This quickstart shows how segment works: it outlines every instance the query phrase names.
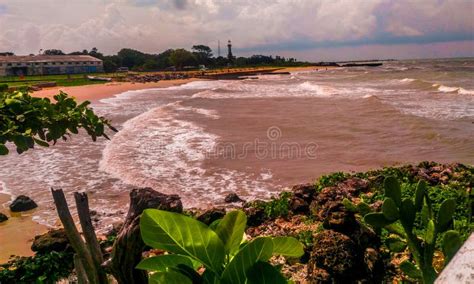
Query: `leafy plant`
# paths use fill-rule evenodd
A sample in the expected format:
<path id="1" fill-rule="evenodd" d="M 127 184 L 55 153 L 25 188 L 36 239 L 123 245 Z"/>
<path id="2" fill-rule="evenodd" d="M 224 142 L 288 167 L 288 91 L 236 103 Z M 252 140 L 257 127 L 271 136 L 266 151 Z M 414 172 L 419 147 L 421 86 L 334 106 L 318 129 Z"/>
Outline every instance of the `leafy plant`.
<path id="1" fill-rule="evenodd" d="M 146 209 L 141 217 L 140 226 L 142 238 L 147 245 L 157 249 L 166 250 L 169 254 L 151 257 L 143 260 L 138 264 L 137 268 L 151 271 L 150 283 L 266 283 L 271 281 L 276 284 L 286 282 L 281 273 L 267 262 L 272 255 L 281 255 L 289 257 L 299 257 L 303 255 L 303 245 L 295 239 L 290 237 L 261 237 L 242 243 L 247 219 L 243 212 L 238 210 L 227 213 L 224 218 L 208 226 L 190 217 L 171 212 L 152 209 Z M 205 270 L 201 275 L 195 270 L 203 265 Z"/>
<path id="2" fill-rule="evenodd" d="M 69 251 L 59 252 L 53 251 L 45 253 L 38 253 L 34 256 L 30 257 L 17 257 L 4 264 L 0 264 L 0 283 L 54 283 L 59 280 L 69 276 L 73 269 L 73 252 L 68 250 Z"/>
<path id="3" fill-rule="evenodd" d="M 108 138 L 105 132 L 105 126 L 116 132 L 117 130 L 111 126 L 109 121 L 102 117 L 98 117 L 89 106 L 90 102 L 86 101 L 80 104 L 66 94 L 62 92 L 54 97 L 55 103 L 53 103 L 47 98 L 39 98 L 33 97 L 24 92 L 0 92 L 0 155 L 7 155 L 9 151 L 5 144 L 10 141 L 15 144 L 17 152 L 20 154 L 37 145 L 48 147 L 50 142 L 56 143 L 59 138 L 66 140 L 71 133 L 76 134 L 80 128 L 85 129 L 94 142 L 98 136 Z"/>
<path id="4" fill-rule="evenodd" d="M 324 175 L 319 178 L 315 183 L 315 187 L 318 192 L 322 190 L 324 188 L 337 185 L 339 182 L 343 181 L 349 177 L 350 175 L 346 173 L 342 172 L 336 172 L 329 175 Z"/>
<path id="5" fill-rule="evenodd" d="M 374 227 L 379 229 L 383 228 L 398 237 L 389 238 L 389 248 L 394 251 L 398 251 L 403 250 L 406 244 L 415 261 L 414 265 L 409 259 L 400 264 L 400 268 L 408 277 L 427 283 L 433 283 L 436 278 L 437 273 L 433 266 L 433 258 L 438 235 L 445 232 L 442 247 L 446 264 L 448 263 L 462 244 L 459 232 L 452 230 L 447 230 L 453 227 L 453 217 L 456 207 L 456 203 L 454 199 L 450 199 L 444 200 L 441 204 L 437 214 L 433 211 L 432 201 L 429 196 L 424 181 L 419 181 L 417 185 L 414 198 L 402 198 L 402 193 L 398 181 L 393 177 L 387 177 L 384 181 L 385 199 L 382 206 L 382 212 L 370 213 L 364 216 L 364 221 Z M 417 235 L 417 230 L 415 230 L 415 222 L 418 213 L 421 217 L 422 224 L 425 229 Z"/>

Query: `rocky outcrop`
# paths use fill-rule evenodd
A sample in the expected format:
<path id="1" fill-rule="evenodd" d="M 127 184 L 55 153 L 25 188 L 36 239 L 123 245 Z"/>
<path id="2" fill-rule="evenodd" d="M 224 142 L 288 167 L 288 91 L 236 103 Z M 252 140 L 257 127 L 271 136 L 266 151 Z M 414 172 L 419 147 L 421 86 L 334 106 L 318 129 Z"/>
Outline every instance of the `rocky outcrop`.
<path id="1" fill-rule="evenodd" d="M 8 220 L 8 218 L 5 214 L 1 213 L 0 214 L 0 223 L 4 222 Z"/>
<path id="2" fill-rule="evenodd" d="M 198 220 L 208 225 L 209 225 L 213 222 L 224 217 L 226 213 L 225 209 L 223 208 L 214 208 L 207 210 L 197 216 L 197 220 Z"/>
<path id="3" fill-rule="evenodd" d="M 29 197 L 24 195 L 19 195 L 10 205 L 10 210 L 13 212 L 20 212 L 30 210 L 35 208 L 38 207 L 36 203 L 30 198 Z"/>
<path id="4" fill-rule="evenodd" d="M 42 235 L 36 236 L 33 242 L 31 247 L 32 251 L 43 253 L 48 252 L 55 251 L 59 252 L 67 249 L 69 245 L 68 239 L 64 229 L 59 229 L 55 230 L 51 230 L 46 233 Z"/>
<path id="5" fill-rule="evenodd" d="M 310 205 L 313 199 L 316 194 L 315 188 L 313 184 L 301 184 L 293 187 L 292 190 L 293 195 L 289 201 L 290 210 L 294 213 L 299 214 L 309 214 L 310 210 Z"/>

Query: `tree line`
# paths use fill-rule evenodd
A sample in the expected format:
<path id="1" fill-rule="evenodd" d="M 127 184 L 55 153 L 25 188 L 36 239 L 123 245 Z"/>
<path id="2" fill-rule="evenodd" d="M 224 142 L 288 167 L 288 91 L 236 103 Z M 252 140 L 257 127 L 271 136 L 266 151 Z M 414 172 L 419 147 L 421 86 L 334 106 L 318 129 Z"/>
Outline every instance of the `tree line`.
<path id="1" fill-rule="evenodd" d="M 58 49 L 50 49 L 43 51 L 43 55 L 89 55 L 103 60 L 104 68 L 104 72 L 114 72 L 120 67 L 126 67 L 130 70 L 135 71 L 183 70 L 187 69 L 196 68 L 200 65 L 204 65 L 208 68 L 220 68 L 230 66 L 240 67 L 261 66 L 292 66 L 309 64 L 310 63 L 297 61 L 295 58 L 287 58 L 280 56 L 253 55 L 249 57 L 230 57 L 214 56 L 211 47 L 204 45 L 193 45 L 190 51 L 183 48 L 166 50 L 158 54 L 151 54 L 128 48 L 124 48 L 114 55 L 105 55 L 97 50 L 95 47 L 90 50 L 76 51 L 68 54 Z M 5 52 L 0 55 L 13 55 L 13 52 Z"/>

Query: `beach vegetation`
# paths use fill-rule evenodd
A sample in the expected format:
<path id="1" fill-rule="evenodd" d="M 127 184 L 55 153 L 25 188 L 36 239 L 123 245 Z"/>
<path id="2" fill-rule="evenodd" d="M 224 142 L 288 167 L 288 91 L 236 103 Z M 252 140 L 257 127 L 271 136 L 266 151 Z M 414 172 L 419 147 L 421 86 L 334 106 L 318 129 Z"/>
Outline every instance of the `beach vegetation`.
<path id="1" fill-rule="evenodd" d="M 268 260 L 274 255 L 281 255 L 287 257 L 299 258 L 304 254 L 303 245 L 293 237 L 258 237 L 249 241 L 244 239 L 247 218 L 244 212 L 238 210 L 229 212 L 220 220 L 208 226 L 190 217 L 181 214 L 153 209 L 146 209 L 142 215 L 140 221 L 140 228 L 143 241 L 150 247 L 166 251 L 168 253 L 143 259 L 136 267 L 151 272 L 150 283 L 265 283 L 269 282 L 278 283 L 286 283 L 286 280 L 278 269 L 269 264 Z"/>
<path id="2" fill-rule="evenodd" d="M 382 207 L 382 212 L 369 213 L 364 217 L 364 221 L 378 230 L 384 229 L 394 237 L 387 238 L 388 247 L 393 251 L 398 252 L 403 251 L 407 246 L 414 261 L 406 260 L 400 264 L 400 268 L 409 278 L 426 283 L 433 283 L 437 276 L 437 272 L 433 266 L 433 261 L 436 248 L 436 240 L 442 235 L 441 247 L 447 264 L 462 244 L 460 233 L 454 229 L 453 217 L 456 210 L 456 199 L 446 199 L 440 202 L 438 210 L 434 210 L 433 202 L 428 193 L 426 182 L 421 180 L 417 184 L 414 195 L 410 198 L 402 196 L 402 191 L 399 183 L 396 178 L 390 176 L 384 179 L 384 190 L 385 196 Z M 421 222 L 416 222 L 418 216 Z"/>
<path id="3" fill-rule="evenodd" d="M 106 128 L 117 131 L 106 118 L 97 116 L 89 106 L 90 102 L 86 101 L 79 104 L 73 98 L 62 92 L 53 97 L 53 102 L 47 98 L 39 98 L 33 97 L 26 92 L 17 91 L 15 92 L 0 92 L 0 115 L 2 123 L 0 125 L 0 155 L 5 155 L 9 153 L 9 149 L 6 143 L 13 143 L 16 147 L 16 151 L 20 154 L 28 150 L 33 148 L 37 145 L 47 147 L 61 139 L 66 141 L 72 134 L 78 134 L 80 129 L 83 129 L 95 142 L 98 137 L 104 137 L 108 139 L 106 132 Z"/>
<path id="4" fill-rule="evenodd" d="M 66 278 L 70 275 L 74 268 L 73 261 L 73 256 L 74 252 L 71 250 L 67 250 L 62 252 L 52 251 L 41 253 L 36 253 L 35 256 L 27 257 L 16 257 L 4 264 L 0 264 L 0 283 L 55 283 L 59 280 Z"/>

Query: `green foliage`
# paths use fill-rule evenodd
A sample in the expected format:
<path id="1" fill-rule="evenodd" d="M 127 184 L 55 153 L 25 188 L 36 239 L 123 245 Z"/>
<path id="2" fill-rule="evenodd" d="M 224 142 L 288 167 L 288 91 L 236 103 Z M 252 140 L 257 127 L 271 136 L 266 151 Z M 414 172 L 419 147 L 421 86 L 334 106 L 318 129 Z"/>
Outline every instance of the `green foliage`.
<path id="1" fill-rule="evenodd" d="M 162 255 L 142 260 L 137 268 L 151 271 L 150 283 L 281 283 L 286 283 L 281 273 L 266 262 L 273 255 L 281 255 L 289 257 L 299 257 L 303 255 L 303 245 L 294 238 L 286 237 L 260 237 L 248 242 L 242 243 L 247 216 L 241 211 L 234 211 L 227 213 L 221 221 L 215 222 L 212 228 L 190 217 L 175 213 L 152 209 L 146 209 L 142 215 L 140 222 L 140 227 L 142 238 L 146 244 L 154 248 L 166 250 L 169 254 Z M 197 273 L 196 269 L 201 266 L 205 266 L 205 272 L 201 275 Z"/>
<path id="2" fill-rule="evenodd" d="M 6 84 L 0 84 L 0 92 L 4 92 L 8 90 L 8 85 Z"/>
<path id="3" fill-rule="evenodd" d="M 105 118 L 97 116 L 89 106 L 90 102 L 86 101 L 80 104 L 62 92 L 54 97 L 55 103 L 53 103 L 47 98 L 36 98 L 31 96 L 24 92 L 0 92 L 0 119 L 2 122 L 0 125 L 0 155 L 7 155 L 9 151 L 5 144 L 10 141 L 15 144 L 18 153 L 20 154 L 37 145 L 48 147 L 50 142 L 54 144 L 60 139 L 66 140 L 72 134 L 77 134 L 80 128 L 84 128 L 94 142 L 98 136 L 108 138 L 105 132 L 105 126 L 116 131 Z"/>
<path id="4" fill-rule="evenodd" d="M 73 269 L 73 252 L 69 251 L 61 252 L 52 251 L 44 254 L 38 253 L 32 257 L 18 257 L 5 264 L 0 265 L 0 283 L 54 283 L 59 280 L 69 276 Z"/>
<path id="5" fill-rule="evenodd" d="M 453 226 L 453 218 L 456 207 L 456 201 L 453 199 L 444 200 L 441 204 L 437 214 L 435 214 L 432 206 L 432 202 L 427 191 L 427 187 L 424 181 L 419 181 L 415 189 L 414 200 L 411 198 L 402 198 L 402 193 L 401 188 L 397 180 L 393 177 L 387 177 L 384 182 L 385 194 L 386 197 L 383 204 L 381 213 L 370 213 L 364 216 L 364 221 L 377 229 L 383 228 L 398 236 L 387 239 L 386 243 L 392 251 L 400 251 L 404 249 L 405 242 L 414 258 L 416 265 L 409 261 L 405 261 L 400 265 L 400 269 L 409 277 L 427 283 L 431 283 L 435 280 L 437 273 L 433 267 L 433 258 L 436 246 L 436 241 L 437 237 L 448 229 Z M 444 235 L 443 250 L 447 262 L 462 244 L 458 231 L 451 230 Z M 417 215 L 424 215 L 423 227 L 422 234 L 417 234 L 417 230 L 415 230 Z M 397 226 L 398 220 L 401 225 L 401 231 Z"/>
<path id="6" fill-rule="evenodd" d="M 319 178 L 315 183 L 315 187 L 317 191 L 321 191 L 323 188 L 337 185 L 339 182 L 343 181 L 349 177 L 350 176 L 346 173 L 341 172 L 337 172 L 329 175 L 324 175 Z"/>

